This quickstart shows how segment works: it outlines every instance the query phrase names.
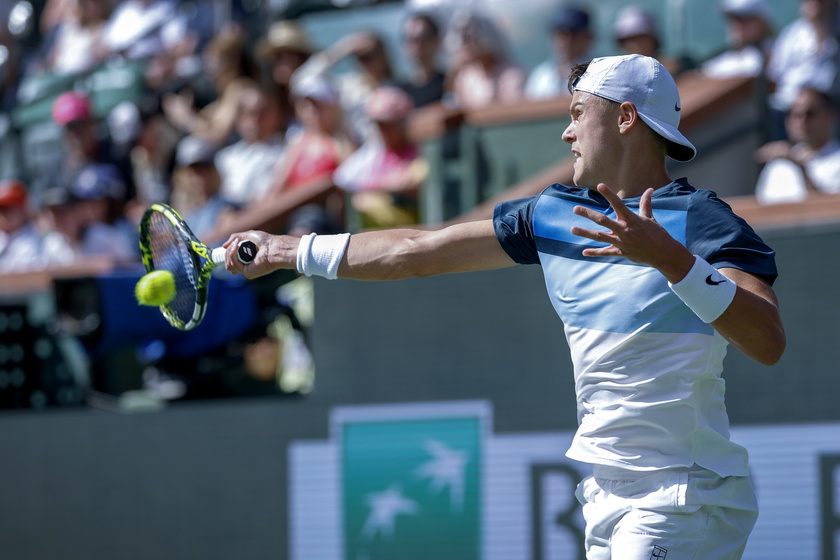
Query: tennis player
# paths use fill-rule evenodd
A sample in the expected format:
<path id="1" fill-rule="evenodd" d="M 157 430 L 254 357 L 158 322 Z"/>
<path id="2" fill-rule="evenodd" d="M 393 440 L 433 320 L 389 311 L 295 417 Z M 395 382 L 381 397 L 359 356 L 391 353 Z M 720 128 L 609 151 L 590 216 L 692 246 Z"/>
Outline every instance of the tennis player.
<path id="1" fill-rule="evenodd" d="M 678 131 L 681 103 L 673 77 L 653 58 L 631 55 L 596 59 L 574 69 L 570 78 L 571 122 L 562 135 L 574 154 L 574 187 L 554 183 L 537 196 L 498 204 L 493 219 L 460 224 L 436 231 L 394 230 L 297 238 L 252 231 L 231 235 L 225 262 L 229 271 L 255 277 L 283 268 L 295 268 L 303 274 L 369 280 L 388 280 L 540 263 L 550 299 L 563 322 L 574 365 L 579 426 L 567 456 L 591 464 L 593 473 L 576 488 L 586 521 L 585 543 L 588 560 L 640 560 L 661 559 L 727 560 L 740 558 L 757 516 L 757 503 L 749 476 L 747 450 L 730 441 L 721 366 L 729 343 L 760 364 L 777 363 L 786 345 L 777 299 L 771 286 L 777 274 L 773 252 L 748 225 L 710 191 L 694 189 L 685 179 L 671 180 L 666 169 L 666 156 L 685 162 L 695 157 L 695 147 Z M 235 242 L 252 238 L 261 248 L 252 265 L 242 265 L 235 256 Z"/>

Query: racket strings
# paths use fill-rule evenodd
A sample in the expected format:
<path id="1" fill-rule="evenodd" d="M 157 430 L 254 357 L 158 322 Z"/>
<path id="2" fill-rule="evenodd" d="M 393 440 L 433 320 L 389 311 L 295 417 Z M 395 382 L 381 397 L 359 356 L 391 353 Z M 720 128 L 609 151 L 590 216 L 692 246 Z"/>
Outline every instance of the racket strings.
<path id="1" fill-rule="evenodd" d="M 180 322 L 186 323 L 192 319 L 195 310 L 197 295 L 197 279 L 194 261 L 186 241 L 169 219 L 156 211 L 151 217 L 149 225 L 149 234 L 150 248 L 155 270 L 166 270 L 172 273 L 175 280 L 176 292 L 175 298 L 165 306 Z"/>

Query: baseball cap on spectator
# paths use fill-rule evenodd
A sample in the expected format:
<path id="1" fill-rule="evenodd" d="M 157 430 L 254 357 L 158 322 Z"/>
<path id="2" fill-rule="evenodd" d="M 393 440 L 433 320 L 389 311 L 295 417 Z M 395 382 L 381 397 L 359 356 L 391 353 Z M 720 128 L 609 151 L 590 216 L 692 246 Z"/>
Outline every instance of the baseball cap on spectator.
<path id="1" fill-rule="evenodd" d="M 618 103 L 630 102 L 635 105 L 640 118 L 656 133 L 668 142 L 668 155 L 678 161 L 690 161 L 696 154 L 696 147 L 678 131 L 681 107 L 679 92 L 672 76 L 656 59 L 636 54 L 630 55 L 605 57 L 593 59 L 584 74 L 578 78 L 574 85 L 575 90 L 589 93 Z"/>
<path id="2" fill-rule="evenodd" d="M 551 28 L 556 31 L 566 31 L 575 32 L 588 31 L 590 26 L 590 17 L 588 12 L 580 8 L 572 6 L 561 6 L 555 14 L 551 21 Z"/>
<path id="3" fill-rule="evenodd" d="M 190 135 L 183 138 L 179 141 L 176 150 L 176 162 L 178 166 L 185 167 L 198 164 L 214 164 L 216 154 L 218 150 L 217 146 L 213 143 L 199 137 Z"/>
<path id="4" fill-rule="evenodd" d="M 719 5 L 720 10 L 725 15 L 739 17 L 759 17 L 770 22 L 772 20 L 770 10 L 765 0 L 722 0 Z"/>
<path id="5" fill-rule="evenodd" d="M 640 6 L 630 5 L 620 9 L 613 26 L 613 32 L 616 40 L 620 41 L 624 39 L 641 35 L 650 35 L 657 38 L 658 34 L 655 20 L 652 14 Z"/>
<path id="6" fill-rule="evenodd" d="M 372 121 L 385 122 L 395 122 L 403 119 L 414 109 L 414 104 L 411 98 L 400 88 L 386 86 L 378 88 L 372 92 L 365 104 L 365 113 Z"/>
<path id="7" fill-rule="evenodd" d="M 112 164 L 90 164 L 81 169 L 71 187 L 72 194 L 78 199 L 85 200 L 109 198 L 119 200 L 123 199 L 127 192 L 126 186 L 120 171 Z"/>
<path id="8" fill-rule="evenodd" d="M 0 181 L 0 206 L 5 207 L 22 206 L 26 204 L 27 198 L 27 190 L 25 186 L 21 181 L 12 179 Z"/>
<path id="9" fill-rule="evenodd" d="M 52 108 L 52 116 L 54 121 L 61 125 L 66 125 L 72 122 L 86 121 L 91 118 L 91 111 L 90 102 L 86 95 L 75 91 L 71 91 L 60 95 L 55 101 Z"/>
<path id="10" fill-rule="evenodd" d="M 260 58 L 268 58 L 281 51 L 291 51 L 301 53 L 308 57 L 314 52 L 305 33 L 298 25 L 292 22 L 283 20 L 276 22 L 270 27 L 266 36 L 257 44 L 256 51 Z"/>
<path id="11" fill-rule="evenodd" d="M 337 90 L 328 79 L 321 75 L 317 74 L 311 74 L 302 76 L 292 82 L 292 95 L 297 98 L 309 98 L 320 102 L 334 105 L 339 102 L 339 96 Z"/>

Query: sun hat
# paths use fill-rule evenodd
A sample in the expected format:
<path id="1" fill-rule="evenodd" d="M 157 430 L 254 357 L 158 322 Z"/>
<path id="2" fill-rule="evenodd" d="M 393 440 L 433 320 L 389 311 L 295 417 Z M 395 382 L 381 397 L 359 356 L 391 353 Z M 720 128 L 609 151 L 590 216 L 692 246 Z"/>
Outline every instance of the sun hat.
<path id="1" fill-rule="evenodd" d="M 340 100 L 338 91 L 329 78 L 321 74 L 315 73 L 308 73 L 310 74 L 297 75 L 293 77 L 291 88 L 292 97 L 298 99 L 309 98 L 322 103 L 333 105 L 337 105 Z"/>
<path id="2" fill-rule="evenodd" d="M 630 55 L 596 58 L 591 61 L 586 71 L 574 84 L 574 90 L 593 94 L 619 103 L 630 102 L 634 104 L 641 119 L 657 133 L 668 141 L 668 156 L 679 161 L 689 161 L 695 157 L 696 149 L 690 141 L 678 131 L 681 108 L 679 93 L 675 81 L 668 71 L 655 59 L 635 54 Z"/>
<path id="3" fill-rule="evenodd" d="M 314 52 L 306 34 L 300 26 L 290 21 L 283 20 L 275 23 L 270 27 L 267 34 L 257 45 L 256 52 L 260 58 L 268 58 L 274 54 L 281 51 L 290 51 L 302 53 L 306 56 L 310 56 Z"/>
<path id="4" fill-rule="evenodd" d="M 641 35 L 650 35 L 658 38 L 658 32 L 655 19 L 652 14 L 642 7 L 635 5 L 627 5 L 619 11 L 613 26 L 613 32 L 616 40 L 620 40 Z"/>
<path id="5" fill-rule="evenodd" d="M 770 10 L 765 0 L 722 0 L 719 4 L 719 8 L 722 14 L 739 17 L 749 17 L 753 16 L 760 17 L 767 21 L 771 21 L 772 19 Z"/>
<path id="6" fill-rule="evenodd" d="M 177 165 L 181 167 L 187 167 L 198 164 L 215 164 L 215 157 L 218 151 L 217 145 L 201 137 L 192 135 L 189 135 L 182 138 L 178 143 L 176 150 L 175 160 Z"/>

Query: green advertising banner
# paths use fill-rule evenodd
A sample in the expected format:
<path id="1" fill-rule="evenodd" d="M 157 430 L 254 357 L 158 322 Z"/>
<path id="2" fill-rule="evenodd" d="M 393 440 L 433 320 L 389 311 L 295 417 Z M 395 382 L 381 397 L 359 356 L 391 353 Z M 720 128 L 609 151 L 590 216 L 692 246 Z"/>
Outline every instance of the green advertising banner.
<path id="1" fill-rule="evenodd" d="M 402 419 L 347 420 L 341 424 L 341 444 L 344 556 L 347 560 L 413 560 L 438 559 L 477 560 L 481 557 L 482 529 L 481 525 L 482 447 L 484 430 L 481 416 L 448 416 L 443 410 L 441 416 L 432 418 Z"/>

